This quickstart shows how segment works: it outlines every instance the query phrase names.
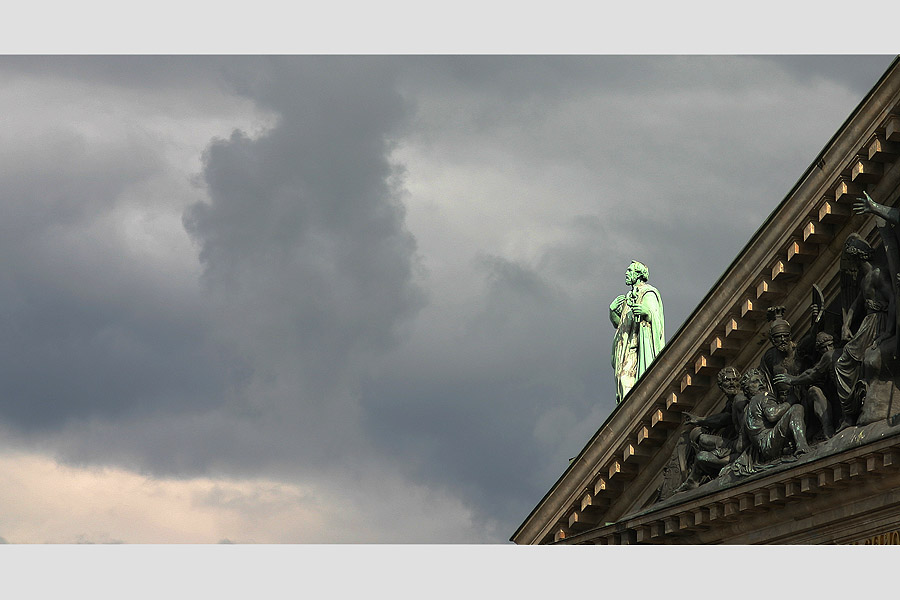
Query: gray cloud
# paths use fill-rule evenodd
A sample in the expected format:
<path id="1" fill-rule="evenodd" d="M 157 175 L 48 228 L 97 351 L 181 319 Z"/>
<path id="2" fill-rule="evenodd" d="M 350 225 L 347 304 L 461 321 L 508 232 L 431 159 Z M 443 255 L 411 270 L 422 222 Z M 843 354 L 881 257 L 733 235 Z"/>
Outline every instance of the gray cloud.
<path id="1" fill-rule="evenodd" d="M 415 242 L 403 226 L 403 207 L 397 200 L 397 174 L 386 158 L 391 130 L 404 113 L 401 99 L 393 93 L 383 71 L 338 60 L 336 66 L 318 60 L 289 64 L 270 87 L 265 86 L 253 96 L 279 112 L 278 126 L 256 141 L 238 132 L 207 149 L 204 174 L 212 202 L 194 205 L 185 216 L 185 225 L 201 246 L 200 255 L 208 288 L 238 313 L 255 312 L 262 314 L 271 330 L 253 332 L 254 340 L 264 335 L 266 344 L 281 344 L 280 349 L 303 353 L 310 362 L 296 365 L 311 377 L 347 360 L 356 347 L 379 350 L 391 343 L 396 323 L 414 312 L 421 299 L 411 283 Z"/>
<path id="2" fill-rule="evenodd" d="M 828 60 L 790 61 L 789 68 L 770 58 L 630 58 L 572 59 L 557 57 L 504 61 L 496 59 L 443 59 L 446 69 L 433 69 L 420 99 L 410 155 L 438 168 L 455 168 L 486 184 L 497 171 L 521 180 L 508 192 L 532 195 L 497 198 L 484 192 L 485 228 L 505 224 L 488 212 L 491 201 L 503 204 L 512 220 L 531 210 L 558 233 L 522 244 L 536 249 L 491 256 L 477 246 L 460 246 L 456 251 L 472 255 L 475 266 L 468 274 L 482 279 L 474 307 L 456 325 L 459 336 L 428 340 L 424 329 L 384 375 L 363 388 L 372 439 L 423 480 L 464 493 L 486 515 L 501 515 L 510 534 L 613 408 L 607 303 L 624 290 L 623 271 L 633 257 L 650 264 L 652 281 L 662 289 L 671 336 L 865 93 L 858 76 L 832 75 Z M 476 186 L 454 182 L 443 189 L 423 190 L 438 202 L 480 193 Z M 858 60 L 852 65 L 869 74 L 871 86 L 890 59 Z M 795 74 L 798 63 L 809 66 L 802 76 Z M 582 74 L 567 87 L 568 73 Z M 441 318 L 436 312 L 426 312 L 423 319 Z"/>
<path id="3" fill-rule="evenodd" d="M 528 266 L 494 258 L 481 262 L 488 273 L 483 309 L 477 312 L 452 343 L 431 348 L 414 347 L 396 357 L 383 375 L 364 386 L 363 404 L 367 412 L 368 433 L 399 462 L 408 464 L 417 477 L 470 497 L 483 510 L 482 519 L 490 515 L 509 524 L 506 515 L 522 514 L 537 488 L 564 469 L 566 455 L 591 429 L 580 426 L 579 419 L 591 414 L 595 403 L 607 401 L 601 390 L 610 387 L 605 345 L 594 329 L 598 323 L 598 305 L 586 306 L 557 291 Z M 573 315 L 589 318 L 589 325 L 573 319 Z"/>
<path id="4" fill-rule="evenodd" d="M 209 341 L 197 300 L 161 283 L 140 264 L 141 257 L 124 254 L 117 238 L 115 212 L 127 206 L 133 189 L 157 176 L 164 167 L 159 145 L 152 136 L 136 131 L 93 138 L 87 123 L 50 118 L 32 124 L 33 136 L 2 145 L 3 165 L 0 181 L 5 209 L 0 247 L 4 258 L 0 267 L 0 325 L 4 334 L 0 349 L 0 373 L 6 385 L 0 404 L 2 417 L 24 428 L 57 427 L 71 419 L 139 412 L 193 409 L 214 404 L 239 372 L 239 362 Z M 40 111 L 78 111 L 42 97 Z"/>
<path id="5" fill-rule="evenodd" d="M 276 126 L 257 140 L 238 132 L 209 146 L 203 171 L 211 201 L 192 206 L 185 215 L 185 226 L 199 245 L 206 295 L 214 310 L 218 333 L 252 362 L 257 375 L 249 395 L 259 410 L 286 411 L 297 430 L 290 447 L 321 459 L 346 459 L 341 450 L 355 435 L 357 423 L 352 416 L 355 379 L 372 367 L 368 364 L 398 343 L 401 328 L 415 315 L 425 298 L 414 280 L 416 242 L 404 225 L 404 208 L 400 201 L 402 172 L 387 159 L 394 133 L 407 108 L 393 89 L 393 70 L 378 60 L 337 59 L 269 60 L 247 80 L 238 80 L 237 87 L 280 115 Z"/>

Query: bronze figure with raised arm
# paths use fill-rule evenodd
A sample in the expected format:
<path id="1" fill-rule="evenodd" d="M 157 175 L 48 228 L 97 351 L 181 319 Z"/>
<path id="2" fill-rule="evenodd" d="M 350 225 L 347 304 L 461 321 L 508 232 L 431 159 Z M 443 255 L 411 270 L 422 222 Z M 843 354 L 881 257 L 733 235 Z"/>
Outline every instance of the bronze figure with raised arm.
<path id="1" fill-rule="evenodd" d="M 847 269 L 859 283 L 859 291 L 846 313 L 842 327 L 842 338 L 846 342 L 835 364 L 835 375 L 842 411 L 842 419 L 838 430 L 855 424 L 859 411 L 859 399 L 865 392 L 858 387 L 866 384 L 861 378 L 864 355 L 868 349 L 876 347 L 894 335 L 896 327 L 893 287 L 884 267 L 872 263 L 873 248 L 857 234 L 853 233 L 845 241 L 843 253 Z M 865 316 L 856 331 L 851 331 L 851 324 L 857 314 L 865 312 Z"/>

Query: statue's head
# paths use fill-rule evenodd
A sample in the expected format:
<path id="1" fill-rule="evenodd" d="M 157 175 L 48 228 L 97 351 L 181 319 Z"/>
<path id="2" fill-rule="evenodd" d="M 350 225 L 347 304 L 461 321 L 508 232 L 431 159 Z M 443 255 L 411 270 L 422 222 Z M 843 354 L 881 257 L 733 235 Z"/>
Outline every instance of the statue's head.
<path id="1" fill-rule="evenodd" d="M 766 387 L 765 377 L 761 370 L 757 368 L 750 369 L 741 377 L 740 382 L 741 388 L 745 396 L 749 399 L 764 391 Z"/>
<path id="2" fill-rule="evenodd" d="M 870 260 L 873 253 L 872 247 L 857 233 L 851 233 L 845 241 L 841 258 L 841 270 L 847 272 L 854 280 L 858 273 L 859 267 L 861 262 Z"/>
<path id="3" fill-rule="evenodd" d="M 823 354 L 834 349 L 834 339 L 832 335 L 826 332 L 819 332 L 816 336 L 815 343 L 815 347 L 818 352 Z"/>
<path id="4" fill-rule="evenodd" d="M 647 266 L 640 262 L 633 260 L 626 271 L 626 285 L 633 286 L 639 281 L 648 281 L 649 277 L 649 270 Z"/>
<path id="5" fill-rule="evenodd" d="M 854 257 L 861 260 L 870 260 L 873 250 L 871 246 L 857 233 L 851 233 L 845 241 L 843 251 L 844 255 L 850 257 Z"/>
<path id="6" fill-rule="evenodd" d="M 770 322 L 769 333 L 769 339 L 773 346 L 780 351 L 785 352 L 789 351 L 791 339 L 791 324 L 783 318 L 785 307 L 781 306 L 767 308 L 767 317 Z"/>
<path id="7" fill-rule="evenodd" d="M 726 366 L 719 371 L 717 375 L 717 384 L 722 392 L 729 396 L 734 396 L 740 391 L 739 382 L 740 378 L 740 374 L 738 370 L 731 366 Z"/>

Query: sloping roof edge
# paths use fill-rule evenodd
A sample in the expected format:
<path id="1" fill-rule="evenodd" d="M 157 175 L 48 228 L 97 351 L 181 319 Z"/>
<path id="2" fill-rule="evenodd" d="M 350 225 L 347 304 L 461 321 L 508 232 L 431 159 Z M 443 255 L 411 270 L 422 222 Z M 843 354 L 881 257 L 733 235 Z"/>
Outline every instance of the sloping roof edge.
<path id="1" fill-rule="evenodd" d="M 820 165 L 824 157 L 849 130 L 854 121 L 873 100 L 888 79 L 900 70 L 900 56 L 896 56 L 879 79 L 828 141 L 796 182 L 756 231 L 695 308 L 669 340 L 651 367 L 638 382 L 633 390 L 637 390 L 641 384 L 653 370 L 655 366 L 662 363 L 662 359 L 684 332 L 686 327 L 708 304 L 710 300 L 728 278 L 732 275 L 743 258 L 801 186 Z M 575 466 L 596 441 L 608 424 L 616 418 L 622 407 L 626 405 L 628 397 L 625 402 L 616 406 L 587 443 L 523 521 L 509 539 L 514 542 L 540 511 L 568 477 Z"/>

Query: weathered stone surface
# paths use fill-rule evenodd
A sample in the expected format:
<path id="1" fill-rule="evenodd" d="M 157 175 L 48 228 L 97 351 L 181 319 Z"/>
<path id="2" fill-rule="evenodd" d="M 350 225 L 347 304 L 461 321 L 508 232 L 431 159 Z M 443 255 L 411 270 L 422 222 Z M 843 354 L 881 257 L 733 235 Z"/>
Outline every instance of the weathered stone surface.
<path id="1" fill-rule="evenodd" d="M 900 391 L 894 382 L 881 380 L 870 382 L 867 398 L 862 407 L 857 423 L 859 425 L 866 425 L 890 419 L 896 419 L 900 412 Z"/>

